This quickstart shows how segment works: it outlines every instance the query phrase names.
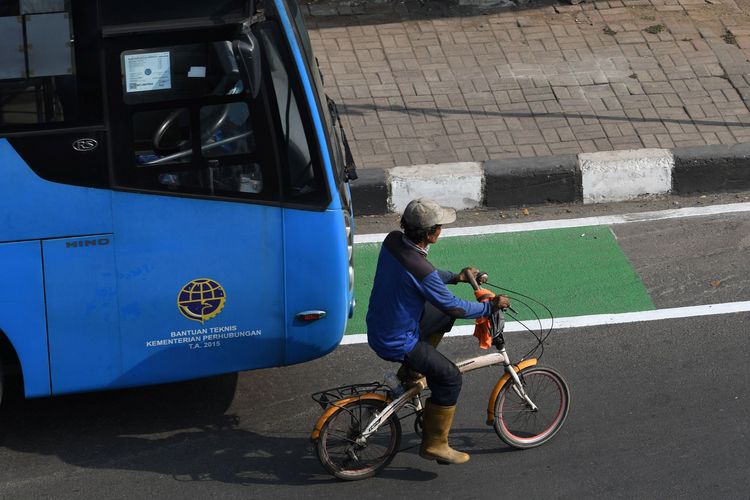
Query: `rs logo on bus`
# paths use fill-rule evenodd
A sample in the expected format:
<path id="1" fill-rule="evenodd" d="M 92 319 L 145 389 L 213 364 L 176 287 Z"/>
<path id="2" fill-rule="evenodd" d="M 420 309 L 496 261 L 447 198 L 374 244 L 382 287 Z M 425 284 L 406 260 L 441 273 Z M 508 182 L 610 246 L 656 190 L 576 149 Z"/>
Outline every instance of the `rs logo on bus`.
<path id="1" fill-rule="evenodd" d="M 85 152 L 95 150 L 98 146 L 98 141 L 92 138 L 82 138 L 74 141 L 72 144 L 73 149 L 80 152 Z"/>

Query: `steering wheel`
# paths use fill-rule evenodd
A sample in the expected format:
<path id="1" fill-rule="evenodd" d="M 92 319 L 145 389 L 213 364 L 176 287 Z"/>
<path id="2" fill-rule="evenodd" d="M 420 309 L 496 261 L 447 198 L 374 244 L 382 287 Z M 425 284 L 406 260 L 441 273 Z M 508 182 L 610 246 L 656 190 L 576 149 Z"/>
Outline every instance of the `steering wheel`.
<path id="1" fill-rule="evenodd" d="M 213 42 L 213 47 L 223 72 L 223 76 L 210 95 L 221 96 L 237 93 L 237 81 L 241 82 L 238 69 L 234 57 L 231 42 L 230 41 Z M 181 119 L 189 110 L 182 108 L 171 112 L 163 122 L 157 127 L 152 140 L 154 152 L 162 156 L 176 153 L 181 151 L 190 150 L 188 139 L 180 139 L 174 144 L 164 144 L 165 139 L 173 127 L 180 123 Z M 201 137 L 201 145 L 205 144 L 224 124 L 229 117 L 231 104 L 225 104 L 219 108 L 214 106 L 206 118 L 201 117 L 201 122 L 211 124 L 204 128 Z"/>
<path id="2" fill-rule="evenodd" d="M 185 158 L 192 155 L 192 149 L 189 149 L 170 154 L 144 163 L 144 165 L 155 165 L 164 164 L 180 158 Z M 203 147 L 204 151 L 212 149 L 214 147 L 219 147 L 254 135 L 252 131 L 245 131 L 229 137 L 222 139 L 221 140 Z"/>
<path id="3" fill-rule="evenodd" d="M 153 141 L 153 148 L 155 153 L 161 155 L 169 155 L 180 151 L 189 150 L 189 140 L 185 139 L 181 139 L 175 144 L 162 144 L 165 138 L 172 127 L 179 123 L 182 116 L 189 112 L 185 108 L 172 111 L 162 123 L 157 128 L 154 134 Z M 205 119 L 211 125 L 205 128 L 201 135 L 201 145 L 205 144 L 224 124 L 228 119 L 230 112 L 230 104 L 226 104 L 218 108 L 211 111 Z M 204 118 L 200 117 L 203 123 Z"/>

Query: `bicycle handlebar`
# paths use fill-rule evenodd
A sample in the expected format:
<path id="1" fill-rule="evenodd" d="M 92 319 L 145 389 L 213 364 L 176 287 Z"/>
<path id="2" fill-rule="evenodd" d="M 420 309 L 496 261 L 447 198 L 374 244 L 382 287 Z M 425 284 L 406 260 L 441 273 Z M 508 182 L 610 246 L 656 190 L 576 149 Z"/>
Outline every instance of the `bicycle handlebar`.
<path id="1" fill-rule="evenodd" d="M 477 280 L 473 274 L 474 273 L 468 272 L 464 274 L 466 274 L 469 282 L 472 287 L 475 291 L 480 289 Z M 480 272 L 476 275 L 479 276 Z"/>

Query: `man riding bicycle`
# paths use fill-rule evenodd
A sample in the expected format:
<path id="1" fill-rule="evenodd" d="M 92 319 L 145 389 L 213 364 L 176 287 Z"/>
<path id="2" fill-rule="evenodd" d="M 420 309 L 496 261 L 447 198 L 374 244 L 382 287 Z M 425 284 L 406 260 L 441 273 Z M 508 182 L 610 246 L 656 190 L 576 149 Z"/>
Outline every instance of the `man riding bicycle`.
<path id="1" fill-rule="evenodd" d="M 462 376 L 455 364 L 435 349 L 445 333 L 451 329 L 456 318 L 472 318 L 487 317 L 499 309 L 504 309 L 510 306 L 507 296 L 496 296 L 491 301 L 482 303 L 465 301 L 452 294 L 445 285 L 469 281 L 469 274 L 478 273 L 474 268 L 465 268 L 459 274 L 436 269 L 427 259 L 429 247 L 438 241 L 442 226 L 456 221 L 455 209 L 442 207 L 430 199 L 420 198 L 410 202 L 401 217 L 402 231 L 393 231 L 387 235 L 381 248 L 366 320 L 368 329 L 368 344 L 384 360 L 404 363 L 398 374 L 403 380 L 408 369 L 425 375 L 432 394 L 425 406 L 420 457 L 444 463 L 463 463 L 469 460 L 469 455 L 452 449 L 448 444 L 448 437 L 462 383 Z"/>

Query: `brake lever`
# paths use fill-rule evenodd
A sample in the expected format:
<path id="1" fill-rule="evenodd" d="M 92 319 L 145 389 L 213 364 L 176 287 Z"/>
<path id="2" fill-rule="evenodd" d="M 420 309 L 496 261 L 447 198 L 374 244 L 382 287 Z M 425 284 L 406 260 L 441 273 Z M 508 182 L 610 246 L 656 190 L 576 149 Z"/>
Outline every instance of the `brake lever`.
<path id="1" fill-rule="evenodd" d="M 479 290 L 480 286 L 478 282 L 486 283 L 488 280 L 488 273 L 479 271 L 475 276 L 471 273 L 467 273 L 467 277 L 470 283 L 474 290 Z M 510 306 L 502 310 L 509 310 L 515 314 L 519 314 Z"/>

